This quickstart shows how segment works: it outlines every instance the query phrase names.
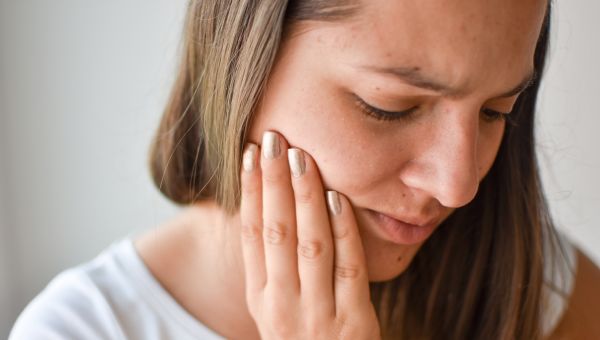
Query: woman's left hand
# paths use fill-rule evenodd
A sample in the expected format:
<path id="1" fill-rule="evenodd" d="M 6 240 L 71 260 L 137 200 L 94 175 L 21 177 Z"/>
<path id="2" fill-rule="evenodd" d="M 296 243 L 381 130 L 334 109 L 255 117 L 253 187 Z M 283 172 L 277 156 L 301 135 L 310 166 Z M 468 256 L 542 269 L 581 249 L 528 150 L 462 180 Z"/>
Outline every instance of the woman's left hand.
<path id="1" fill-rule="evenodd" d="M 333 191 L 325 193 L 315 161 L 303 151 L 293 148 L 288 150 L 288 145 L 284 138 L 277 133 L 267 132 L 261 148 L 271 151 L 264 152 L 258 165 L 259 146 L 249 145 L 244 154 L 244 169 L 241 174 L 242 194 L 240 211 L 242 230 L 242 244 L 245 270 L 246 298 L 249 310 L 259 330 L 262 339 L 336 339 L 367 340 L 380 339 L 379 324 L 370 297 L 367 267 L 356 220 L 349 200 L 343 195 Z"/>

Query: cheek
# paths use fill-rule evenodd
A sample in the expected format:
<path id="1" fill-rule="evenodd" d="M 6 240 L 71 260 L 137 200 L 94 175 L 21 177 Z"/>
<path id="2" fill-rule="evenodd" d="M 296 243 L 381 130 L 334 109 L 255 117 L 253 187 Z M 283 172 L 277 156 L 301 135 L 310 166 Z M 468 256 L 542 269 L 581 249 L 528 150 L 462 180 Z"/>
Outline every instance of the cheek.
<path id="1" fill-rule="evenodd" d="M 505 129 L 505 123 L 500 122 L 492 125 L 493 126 L 485 126 L 482 134 L 483 138 L 479 141 L 478 154 L 479 165 L 478 165 L 480 181 L 483 179 L 493 164 L 502 141 Z M 486 122 L 481 124 L 487 124 Z"/>
<path id="2" fill-rule="evenodd" d="M 321 86 L 319 91 L 301 91 L 294 99 L 282 97 L 278 100 L 279 104 L 274 102 L 264 106 L 264 110 L 258 126 L 272 128 L 282 133 L 291 145 L 302 149 L 313 157 L 319 168 L 324 187 L 338 191 L 352 197 L 356 197 L 367 193 L 375 181 L 387 175 L 385 166 L 389 167 L 389 158 L 385 157 L 387 152 L 381 137 L 374 133 L 366 117 L 362 114 L 335 89 L 325 89 Z M 274 110 L 267 107 L 282 107 L 284 102 L 296 103 L 287 110 Z"/>
<path id="3" fill-rule="evenodd" d="M 372 187 L 373 182 L 384 175 L 386 162 L 385 151 L 380 149 L 386 144 L 372 131 L 364 116 L 353 107 L 339 91 L 324 84 L 307 83 L 298 78 L 293 87 L 282 84 L 270 88 L 278 88 L 276 92 L 266 93 L 264 99 L 258 107 L 250 132 L 250 140 L 256 143 L 260 141 L 264 130 L 274 130 L 280 132 L 287 140 L 290 145 L 304 150 L 315 159 L 325 188 L 339 191 L 347 195 L 355 195 L 366 192 L 367 188 Z M 376 154 L 373 150 L 380 150 Z"/>

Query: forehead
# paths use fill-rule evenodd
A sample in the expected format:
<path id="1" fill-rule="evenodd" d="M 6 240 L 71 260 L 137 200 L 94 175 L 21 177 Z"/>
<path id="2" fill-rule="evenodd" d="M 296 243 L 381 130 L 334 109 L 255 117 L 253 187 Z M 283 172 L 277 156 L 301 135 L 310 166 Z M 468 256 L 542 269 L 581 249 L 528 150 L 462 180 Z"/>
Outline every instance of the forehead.
<path id="1" fill-rule="evenodd" d="M 534 44 L 537 38 L 545 10 L 545 1 L 535 0 L 458 0 L 452 1 L 440 0 L 391 1 L 383 0 L 366 1 L 361 15 L 357 18 L 362 27 L 370 31 L 379 43 L 384 43 L 392 49 L 395 47 L 419 45 L 429 47 L 443 47 L 452 50 L 469 49 L 477 47 L 493 51 L 495 46 L 525 48 Z"/>
<path id="2" fill-rule="evenodd" d="M 326 24 L 324 30 L 316 30 L 319 42 L 330 46 L 339 63 L 351 65 L 368 63 L 383 67 L 390 66 L 418 67 L 449 84 L 459 87 L 466 87 L 495 78 L 500 74 L 507 78 L 505 83 L 516 83 L 533 68 L 533 56 L 546 8 L 546 0 L 369 0 L 365 0 L 354 18 L 345 22 Z"/>

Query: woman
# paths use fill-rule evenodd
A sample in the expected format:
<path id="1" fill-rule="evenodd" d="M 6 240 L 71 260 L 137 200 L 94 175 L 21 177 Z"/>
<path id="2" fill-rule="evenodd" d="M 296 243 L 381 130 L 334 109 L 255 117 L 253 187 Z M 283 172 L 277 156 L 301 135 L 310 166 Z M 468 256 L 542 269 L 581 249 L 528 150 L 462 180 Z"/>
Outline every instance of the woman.
<path id="1" fill-rule="evenodd" d="M 184 59 L 151 153 L 151 167 L 157 186 L 169 199 L 188 206 L 179 217 L 146 234 L 117 243 L 92 262 L 59 275 L 25 310 L 13 329 L 12 338 L 36 338 L 55 333 L 60 338 L 351 339 L 488 339 L 591 338 L 600 334 L 591 316 L 599 313 L 599 269 L 554 229 L 542 192 L 534 149 L 534 117 L 536 100 L 546 58 L 551 6 L 546 0 L 386 1 L 215 1 L 191 1 L 186 22 Z"/>

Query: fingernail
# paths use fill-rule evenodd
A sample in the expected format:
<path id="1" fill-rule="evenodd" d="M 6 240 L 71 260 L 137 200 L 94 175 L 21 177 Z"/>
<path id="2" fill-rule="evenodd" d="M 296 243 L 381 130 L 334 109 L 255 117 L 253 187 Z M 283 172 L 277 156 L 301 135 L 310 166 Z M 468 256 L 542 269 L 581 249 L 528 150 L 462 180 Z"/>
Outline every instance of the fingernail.
<path id="1" fill-rule="evenodd" d="M 279 156 L 280 152 L 280 144 L 279 139 L 276 133 L 267 131 L 263 134 L 262 145 L 263 155 L 268 159 L 273 159 Z"/>
<path id="2" fill-rule="evenodd" d="M 247 172 L 251 172 L 255 168 L 256 160 L 256 156 L 258 148 L 256 144 L 249 143 L 243 155 L 243 166 L 245 171 Z"/>
<path id="3" fill-rule="evenodd" d="M 302 176 L 305 172 L 306 165 L 303 153 L 301 150 L 294 148 L 289 148 L 288 151 L 288 159 L 291 171 L 293 176 L 298 177 Z"/>
<path id="4" fill-rule="evenodd" d="M 329 210 L 335 215 L 339 215 L 341 212 L 341 204 L 340 200 L 339 195 L 336 191 L 327 191 L 327 199 Z"/>

